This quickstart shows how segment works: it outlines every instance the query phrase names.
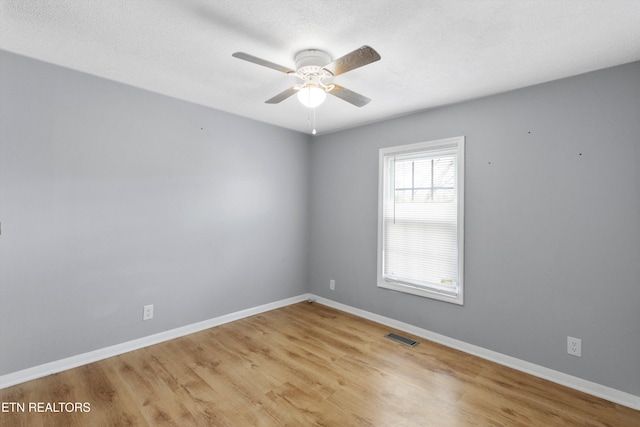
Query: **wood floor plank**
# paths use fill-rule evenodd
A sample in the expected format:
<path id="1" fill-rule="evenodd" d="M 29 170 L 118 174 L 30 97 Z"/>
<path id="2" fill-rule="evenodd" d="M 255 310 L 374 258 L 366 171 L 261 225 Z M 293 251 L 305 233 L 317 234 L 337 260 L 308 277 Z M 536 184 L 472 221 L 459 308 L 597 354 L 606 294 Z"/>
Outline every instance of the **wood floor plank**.
<path id="1" fill-rule="evenodd" d="M 230 426 L 234 425 L 231 419 L 224 414 L 240 412 L 244 406 L 244 401 L 229 398 L 229 394 L 222 385 L 213 387 L 193 370 L 194 361 L 187 352 L 181 352 L 187 337 L 157 346 L 158 348 L 148 349 L 151 363 L 156 369 L 157 374 L 173 392 L 173 397 L 176 402 L 184 402 L 185 410 L 195 417 L 196 422 L 192 424 L 181 421 L 180 425 L 207 425 Z"/>
<path id="2" fill-rule="evenodd" d="M 21 426 L 297 426 L 492 426 L 570 425 L 633 427 L 640 426 L 640 412 L 520 372 L 319 304 L 300 303 L 250 317 L 166 342 L 1 390 L 0 401 L 24 403 L 88 402 L 91 412 L 0 412 L 0 425 Z M 383 337 L 391 331 L 421 341 L 417 347 L 410 348 Z"/>

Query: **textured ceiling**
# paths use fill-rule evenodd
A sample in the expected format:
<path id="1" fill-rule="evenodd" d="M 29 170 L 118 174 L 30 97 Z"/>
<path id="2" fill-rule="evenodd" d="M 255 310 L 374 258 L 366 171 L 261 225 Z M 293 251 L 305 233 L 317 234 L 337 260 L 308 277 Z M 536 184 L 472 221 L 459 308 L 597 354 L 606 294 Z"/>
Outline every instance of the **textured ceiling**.
<path id="1" fill-rule="evenodd" d="M 297 82 L 295 77 L 231 57 L 233 52 L 242 51 L 293 68 L 295 53 L 308 48 L 323 49 L 335 59 L 365 44 L 377 49 L 383 59 L 335 78 L 336 82 L 373 100 L 361 109 L 331 96 L 316 111 L 318 133 L 322 133 L 591 71 L 640 60 L 640 0 L 325 0 L 321 1 L 275 0 L 0 0 L 0 48 L 5 50 L 290 129 L 310 133 L 307 110 L 293 97 L 273 106 L 263 102 Z"/>

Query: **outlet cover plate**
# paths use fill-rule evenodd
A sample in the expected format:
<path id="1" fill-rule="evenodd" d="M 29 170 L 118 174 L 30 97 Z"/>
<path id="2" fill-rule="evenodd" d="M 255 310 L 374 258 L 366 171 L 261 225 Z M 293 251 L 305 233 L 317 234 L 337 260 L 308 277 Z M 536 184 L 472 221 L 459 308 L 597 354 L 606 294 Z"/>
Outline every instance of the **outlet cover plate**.
<path id="1" fill-rule="evenodd" d="M 154 306 L 152 305 L 145 305 L 143 308 L 143 320 L 149 320 L 153 318 L 153 310 Z"/>
<path id="2" fill-rule="evenodd" d="M 581 339 L 568 336 L 567 339 L 567 350 L 568 354 L 579 357 L 581 357 Z"/>

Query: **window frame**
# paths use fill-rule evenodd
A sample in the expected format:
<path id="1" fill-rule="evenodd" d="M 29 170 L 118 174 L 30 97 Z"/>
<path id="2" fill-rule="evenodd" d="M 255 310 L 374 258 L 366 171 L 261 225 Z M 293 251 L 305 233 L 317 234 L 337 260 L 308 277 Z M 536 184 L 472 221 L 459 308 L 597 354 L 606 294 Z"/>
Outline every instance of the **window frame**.
<path id="1" fill-rule="evenodd" d="M 460 305 L 464 305 L 464 198 L 465 156 L 465 136 L 455 137 L 384 148 L 379 149 L 378 203 L 377 269 L 377 287 L 382 288 L 447 302 Z M 455 151 L 457 167 L 456 171 L 457 224 L 457 258 L 458 280 L 458 291 L 456 295 L 435 288 L 423 287 L 384 279 L 383 275 L 384 227 L 384 205 L 385 199 L 384 186 L 387 176 L 384 159 L 391 155 L 402 155 L 423 152 L 427 154 L 436 154 L 445 151 Z"/>

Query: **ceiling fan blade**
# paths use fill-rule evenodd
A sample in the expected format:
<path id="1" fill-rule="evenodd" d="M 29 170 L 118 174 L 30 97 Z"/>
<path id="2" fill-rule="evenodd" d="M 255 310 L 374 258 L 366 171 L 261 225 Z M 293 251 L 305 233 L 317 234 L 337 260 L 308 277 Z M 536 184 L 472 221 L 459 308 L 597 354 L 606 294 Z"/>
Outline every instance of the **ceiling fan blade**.
<path id="1" fill-rule="evenodd" d="M 292 87 L 282 92 L 266 101 L 264 102 L 270 104 L 275 104 L 279 103 L 288 98 L 294 94 L 298 92 L 297 91 L 294 87 Z"/>
<path id="2" fill-rule="evenodd" d="M 327 92 L 337 97 L 358 107 L 361 107 L 369 103 L 371 99 L 336 84 L 332 90 Z"/>
<path id="3" fill-rule="evenodd" d="M 322 68 L 330 72 L 335 76 L 339 75 L 376 61 L 380 60 L 381 56 L 372 48 L 365 45 L 335 60 Z"/>
<path id="4" fill-rule="evenodd" d="M 295 70 L 254 56 L 243 52 L 236 52 L 232 54 L 233 57 L 264 66 L 287 74 L 291 73 L 295 73 Z"/>

